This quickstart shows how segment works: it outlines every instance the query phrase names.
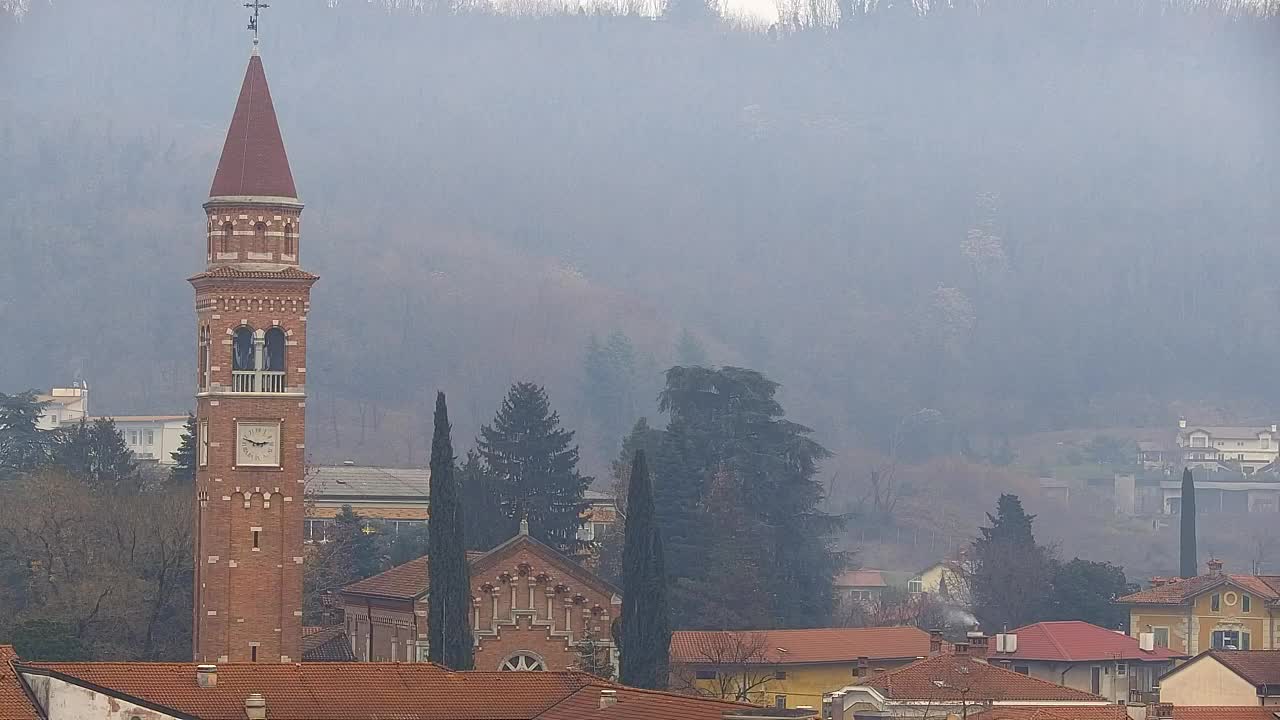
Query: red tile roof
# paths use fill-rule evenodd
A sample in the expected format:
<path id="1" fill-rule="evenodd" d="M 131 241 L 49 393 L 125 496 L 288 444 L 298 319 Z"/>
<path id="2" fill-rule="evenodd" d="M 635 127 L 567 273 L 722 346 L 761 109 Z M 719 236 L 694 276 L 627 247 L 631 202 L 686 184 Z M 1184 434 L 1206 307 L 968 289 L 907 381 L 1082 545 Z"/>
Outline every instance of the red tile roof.
<path id="1" fill-rule="evenodd" d="M 351 648 L 349 639 L 343 626 L 334 626 L 330 627 L 303 627 L 302 658 L 304 662 L 352 662 L 356 660 Z"/>
<path id="2" fill-rule="evenodd" d="M 670 649 L 672 663 L 694 664 L 715 662 L 730 653 L 748 661 L 770 664 L 794 664 L 848 662 L 864 657 L 871 659 L 898 659 L 923 657 L 929 655 L 930 635 L 914 627 L 892 627 L 888 628 L 827 628 L 795 630 L 734 631 L 677 631 L 673 633 Z"/>
<path id="3" fill-rule="evenodd" d="M 1024 702 L 1047 701 L 1093 701 L 1106 702 L 1105 698 L 996 667 L 968 656 L 945 654 L 916 662 L 902 668 L 872 676 L 863 683 L 876 689 L 887 698 L 895 700 L 968 701 L 1007 701 Z"/>
<path id="4" fill-rule="evenodd" d="M 0 720 L 39 720 L 39 715 L 21 680 L 17 676 L 12 665 L 18 657 L 12 646 L 0 644 Z"/>
<path id="5" fill-rule="evenodd" d="M 1173 714 L 1174 720 L 1280 720 L 1280 707 L 1244 706 L 1175 706 Z"/>
<path id="6" fill-rule="evenodd" d="M 1114 704 L 1102 706 L 1003 706 L 985 710 L 978 714 L 969 715 L 970 720 L 1129 720 L 1125 706 Z"/>
<path id="7" fill-rule="evenodd" d="M 882 588 L 887 586 L 882 571 L 875 569 L 846 570 L 833 579 L 833 585 L 838 588 L 861 588 L 868 587 L 873 588 L 878 587 Z"/>
<path id="8" fill-rule="evenodd" d="M 204 720 L 244 720 L 244 700 L 251 692 L 264 695 L 270 720 L 583 720 L 600 717 L 623 720 L 678 718 L 690 720 L 719 720 L 725 710 L 744 707 L 735 703 L 627 688 L 577 672 L 452 672 L 428 663 L 381 663 L 219 664 L 215 687 L 198 687 L 194 663 L 30 663 L 21 668 L 100 688 L 136 700 Z M 601 690 L 616 690 L 618 703 L 605 714 L 599 710 Z"/>
<path id="9" fill-rule="evenodd" d="M 1280 687 L 1280 650 L 1210 650 L 1202 654 L 1213 658 L 1253 685 L 1270 685 Z"/>
<path id="10" fill-rule="evenodd" d="M 392 568 L 376 575 L 358 581 L 342 588 L 342 592 L 408 600 L 417 598 L 426 593 L 427 589 L 428 557 L 423 556 Z"/>
<path id="11" fill-rule="evenodd" d="M 1141 591 L 1119 598 L 1118 603 L 1179 605 L 1189 602 L 1195 597 L 1208 590 L 1228 582 L 1233 583 L 1242 589 L 1268 601 L 1280 600 L 1280 576 L 1229 575 L 1208 574 L 1180 580 Z"/>
<path id="12" fill-rule="evenodd" d="M 211 278 L 294 280 L 317 280 L 319 276 L 299 269 L 290 265 L 278 270 L 246 270 L 227 265 L 215 267 L 209 270 L 190 277 L 189 281 Z"/>
<path id="13" fill-rule="evenodd" d="M 992 661 L 1003 659 L 1018 660 L 1040 660 L 1062 662 L 1076 662 L 1102 660 L 1163 661 L 1185 657 L 1166 648 L 1157 648 L 1148 652 L 1140 649 L 1136 638 L 1082 621 L 1054 621 L 1031 624 L 1011 632 L 1017 636 L 1017 650 L 1012 653 L 997 653 L 992 655 Z"/>
<path id="14" fill-rule="evenodd" d="M 254 55 L 250 60 L 210 191 L 210 197 L 243 196 L 264 196 L 296 198 L 297 194 L 260 57 Z"/>

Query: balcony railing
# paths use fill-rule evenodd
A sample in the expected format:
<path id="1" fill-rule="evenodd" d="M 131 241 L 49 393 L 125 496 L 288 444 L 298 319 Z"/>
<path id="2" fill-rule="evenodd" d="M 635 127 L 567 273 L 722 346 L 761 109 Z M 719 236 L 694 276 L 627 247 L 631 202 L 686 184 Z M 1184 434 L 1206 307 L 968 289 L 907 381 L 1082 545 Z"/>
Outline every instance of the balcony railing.
<path id="1" fill-rule="evenodd" d="M 272 393 L 281 393 L 286 391 L 284 371 L 233 371 L 233 391 L 239 393 L 251 393 L 255 392 Z"/>

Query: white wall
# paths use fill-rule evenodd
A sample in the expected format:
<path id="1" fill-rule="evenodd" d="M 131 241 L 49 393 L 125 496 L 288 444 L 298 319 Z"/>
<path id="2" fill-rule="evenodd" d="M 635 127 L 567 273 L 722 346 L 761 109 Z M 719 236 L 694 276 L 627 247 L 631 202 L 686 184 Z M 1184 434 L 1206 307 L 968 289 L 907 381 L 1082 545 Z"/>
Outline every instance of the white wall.
<path id="1" fill-rule="evenodd" d="M 1160 702 L 1194 706 L 1255 706 L 1260 704 L 1255 687 L 1211 657 L 1204 657 L 1185 666 L 1177 672 L 1161 680 L 1160 693 Z"/>
<path id="2" fill-rule="evenodd" d="M 45 714 L 46 720 L 131 720 L 136 717 L 142 720 L 177 720 L 173 716 L 145 708 L 57 679 L 35 674 L 22 673 L 24 681 L 28 684 Z"/>

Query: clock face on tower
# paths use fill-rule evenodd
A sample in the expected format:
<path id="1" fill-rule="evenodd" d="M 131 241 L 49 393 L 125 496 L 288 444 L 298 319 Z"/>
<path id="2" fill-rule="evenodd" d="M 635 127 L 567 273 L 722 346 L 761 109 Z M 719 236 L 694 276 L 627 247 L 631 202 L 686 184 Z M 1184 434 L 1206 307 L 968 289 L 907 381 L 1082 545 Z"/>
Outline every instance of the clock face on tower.
<path id="1" fill-rule="evenodd" d="M 277 467 L 280 463 L 280 422 L 238 422 L 236 434 L 236 466 L 258 466 Z"/>

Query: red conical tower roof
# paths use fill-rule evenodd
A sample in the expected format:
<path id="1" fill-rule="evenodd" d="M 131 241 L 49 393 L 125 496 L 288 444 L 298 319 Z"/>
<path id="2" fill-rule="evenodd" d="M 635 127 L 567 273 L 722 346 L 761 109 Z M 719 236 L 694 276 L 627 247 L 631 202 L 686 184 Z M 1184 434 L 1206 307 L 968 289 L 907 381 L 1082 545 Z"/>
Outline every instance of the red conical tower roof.
<path id="1" fill-rule="evenodd" d="M 298 198 L 260 56 L 255 52 L 250 60 L 210 192 L 210 197 L 246 196 Z"/>

